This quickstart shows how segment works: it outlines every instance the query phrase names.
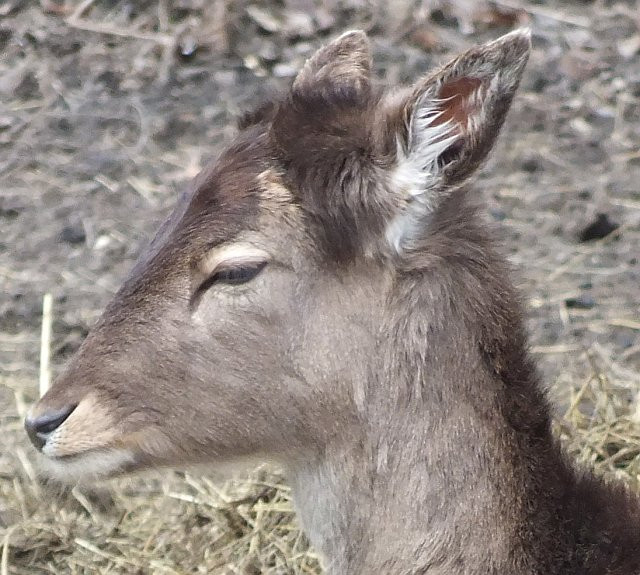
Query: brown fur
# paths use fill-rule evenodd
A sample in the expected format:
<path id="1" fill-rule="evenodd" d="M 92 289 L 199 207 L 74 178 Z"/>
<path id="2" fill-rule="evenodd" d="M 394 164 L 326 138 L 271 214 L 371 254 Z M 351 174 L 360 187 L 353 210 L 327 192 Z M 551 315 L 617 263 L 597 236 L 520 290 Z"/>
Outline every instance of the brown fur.
<path id="1" fill-rule="evenodd" d="M 338 574 L 519 575 L 630 575 L 640 573 L 640 505 L 637 496 L 569 465 L 551 432 L 551 411 L 528 350 L 520 301 L 509 280 L 509 269 L 477 211 L 466 178 L 489 153 L 515 92 L 529 50 L 528 36 L 520 32 L 466 53 L 409 89 L 388 94 L 371 87 L 369 45 L 363 33 L 350 32 L 317 53 L 302 70 L 289 94 L 243 119 L 237 141 L 193 183 L 64 373 L 35 408 L 29 418 L 70 405 L 79 406 L 48 440 L 53 472 L 68 478 L 107 475 L 159 465 L 175 466 L 256 456 L 276 460 L 286 468 L 304 527 L 327 560 L 327 571 Z M 234 286 L 202 279 L 202 259 L 241 242 L 270 255 L 265 268 L 250 282 Z M 85 467 L 99 454 L 105 459 L 99 470 Z M 450 146 L 436 146 L 453 134 Z M 86 417 L 91 408 L 102 417 Z"/>

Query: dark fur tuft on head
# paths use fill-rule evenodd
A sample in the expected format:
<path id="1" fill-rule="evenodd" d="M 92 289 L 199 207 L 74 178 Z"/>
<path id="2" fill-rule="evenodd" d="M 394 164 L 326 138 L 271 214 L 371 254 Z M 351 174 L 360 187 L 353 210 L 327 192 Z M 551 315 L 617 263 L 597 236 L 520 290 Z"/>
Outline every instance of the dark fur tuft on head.
<path id="1" fill-rule="evenodd" d="M 278 105 L 276 101 L 272 100 L 263 103 L 251 110 L 245 112 L 237 119 L 237 127 L 241 131 L 253 126 L 273 121 Z"/>

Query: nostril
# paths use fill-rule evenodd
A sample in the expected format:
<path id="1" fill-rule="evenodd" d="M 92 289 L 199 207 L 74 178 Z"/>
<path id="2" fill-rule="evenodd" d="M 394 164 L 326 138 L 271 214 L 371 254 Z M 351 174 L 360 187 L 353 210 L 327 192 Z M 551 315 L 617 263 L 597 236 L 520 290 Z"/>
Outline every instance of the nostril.
<path id="1" fill-rule="evenodd" d="M 59 427 L 72 413 L 76 406 L 74 405 L 57 410 L 45 413 L 34 418 L 27 417 L 25 420 L 25 428 L 30 439 L 35 446 L 40 449 L 44 446 L 49 435 Z"/>
<path id="2" fill-rule="evenodd" d="M 32 425 L 37 433 L 47 434 L 52 432 L 64 422 L 75 408 L 74 406 L 52 412 L 46 413 L 33 420 Z"/>

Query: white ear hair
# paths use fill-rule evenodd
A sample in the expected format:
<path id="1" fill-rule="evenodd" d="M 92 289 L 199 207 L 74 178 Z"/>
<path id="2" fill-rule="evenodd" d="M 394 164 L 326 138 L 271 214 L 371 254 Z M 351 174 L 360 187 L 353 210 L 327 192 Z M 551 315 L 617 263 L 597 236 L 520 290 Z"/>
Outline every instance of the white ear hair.
<path id="1" fill-rule="evenodd" d="M 397 253 L 401 251 L 402 238 L 408 236 L 424 214 L 432 210 L 435 202 L 434 195 L 430 191 L 430 183 L 435 185 L 438 180 L 438 173 L 441 168 L 439 158 L 460 136 L 452 119 L 439 123 L 435 123 L 444 114 L 441 108 L 442 100 L 433 100 L 424 106 L 419 102 L 416 112 L 410 120 L 407 146 L 397 139 L 397 163 L 390 176 L 390 184 L 393 190 L 401 194 L 407 203 L 406 208 L 393 218 L 386 229 L 387 240 Z"/>
<path id="2" fill-rule="evenodd" d="M 431 75 L 418 82 L 394 113 L 402 115 L 405 129 L 397 134 L 396 164 L 389 174 L 389 184 L 394 193 L 400 196 L 402 207 L 386 226 L 386 240 L 398 254 L 413 240 L 418 237 L 442 198 L 461 185 L 482 163 L 493 145 L 505 118 L 527 61 L 531 46 L 529 29 L 515 31 L 489 43 L 471 49 Z"/>

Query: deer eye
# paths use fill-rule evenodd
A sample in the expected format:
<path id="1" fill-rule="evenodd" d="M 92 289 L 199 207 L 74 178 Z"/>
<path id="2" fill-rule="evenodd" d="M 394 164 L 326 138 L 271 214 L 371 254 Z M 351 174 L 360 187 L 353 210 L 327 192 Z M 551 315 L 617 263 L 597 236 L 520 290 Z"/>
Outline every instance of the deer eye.
<path id="1" fill-rule="evenodd" d="M 198 302 L 203 293 L 216 284 L 223 284 L 231 286 L 244 284 L 249 282 L 259 275 L 266 265 L 266 260 L 253 263 L 247 263 L 218 269 L 199 285 L 192 299 L 192 306 Z"/>
<path id="2" fill-rule="evenodd" d="M 209 282 L 214 283 L 222 283 L 230 285 L 237 285 L 249 282 L 259 274 L 266 265 L 266 261 L 262 261 L 254 264 L 247 264 L 240 266 L 220 270 L 214 273 L 205 283 Z"/>
<path id="3" fill-rule="evenodd" d="M 214 286 L 224 287 L 231 290 L 235 286 L 246 284 L 257 277 L 271 259 L 269 253 L 246 242 L 239 242 L 234 244 L 221 246 L 215 246 L 211 249 L 204 256 L 193 262 L 194 266 L 194 279 L 198 282 L 191 285 L 196 288 L 191 296 L 189 304 L 192 311 L 197 307 L 203 294 Z"/>

